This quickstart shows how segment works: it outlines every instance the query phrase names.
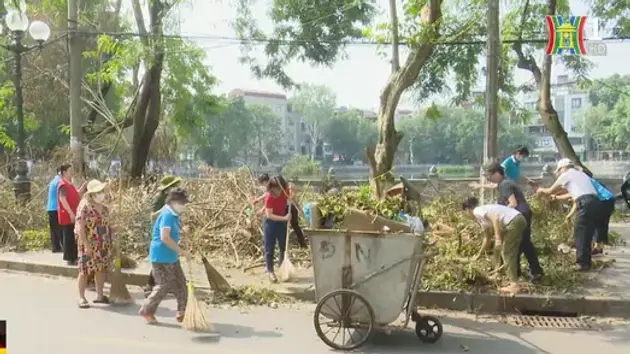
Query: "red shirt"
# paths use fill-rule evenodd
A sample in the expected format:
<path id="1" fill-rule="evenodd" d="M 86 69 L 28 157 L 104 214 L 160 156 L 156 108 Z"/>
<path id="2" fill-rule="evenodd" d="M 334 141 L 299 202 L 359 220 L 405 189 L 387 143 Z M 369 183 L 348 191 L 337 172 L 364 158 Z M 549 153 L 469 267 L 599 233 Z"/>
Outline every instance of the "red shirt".
<path id="1" fill-rule="evenodd" d="M 76 212 L 78 205 L 80 201 L 80 196 L 78 192 L 74 186 L 69 182 L 63 179 L 60 180 L 58 187 L 58 221 L 59 225 L 70 225 L 73 223 L 68 213 L 60 202 L 61 196 L 65 197 L 72 211 L 76 217 Z"/>
<path id="2" fill-rule="evenodd" d="M 284 193 L 277 197 L 272 196 L 271 193 L 266 193 L 264 199 L 264 207 L 267 209 L 272 209 L 273 213 L 278 216 L 285 216 L 286 214 L 287 199 Z"/>

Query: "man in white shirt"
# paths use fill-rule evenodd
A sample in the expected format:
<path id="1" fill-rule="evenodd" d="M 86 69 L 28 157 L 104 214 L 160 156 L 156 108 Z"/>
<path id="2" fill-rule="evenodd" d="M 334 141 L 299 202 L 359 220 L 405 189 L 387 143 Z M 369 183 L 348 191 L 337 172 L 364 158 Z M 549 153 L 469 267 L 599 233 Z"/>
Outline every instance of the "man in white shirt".
<path id="1" fill-rule="evenodd" d="M 577 207 L 574 228 L 574 236 L 576 247 L 576 268 L 580 271 L 588 271 L 591 267 L 591 245 L 597 224 L 600 217 L 600 211 L 603 207 L 597 196 L 597 192 L 591 181 L 589 176 L 575 168 L 575 164 L 569 158 L 563 158 L 558 162 L 556 172 L 558 178 L 550 188 L 537 188 L 536 195 L 553 195 L 565 189 L 574 201 Z"/>
<path id="2" fill-rule="evenodd" d="M 484 230 L 484 236 L 481 248 L 476 257 L 478 259 L 488 246 L 490 237 L 492 232 L 494 233 L 495 252 L 500 251 L 505 264 L 510 283 L 508 286 L 499 289 L 500 292 L 515 293 L 519 291 L 520 287 L 518 283 L 518 270 L 517 266 L 520 253 L 520 247 L 523 231 L 527 225 L 527 221 L 521 213 L 513 208 L 498 204 L 492 204 L 479 206 L 478 198 L 472 197 L 465 200 L 462 204 L 462 208 L 478 221 Z"/>

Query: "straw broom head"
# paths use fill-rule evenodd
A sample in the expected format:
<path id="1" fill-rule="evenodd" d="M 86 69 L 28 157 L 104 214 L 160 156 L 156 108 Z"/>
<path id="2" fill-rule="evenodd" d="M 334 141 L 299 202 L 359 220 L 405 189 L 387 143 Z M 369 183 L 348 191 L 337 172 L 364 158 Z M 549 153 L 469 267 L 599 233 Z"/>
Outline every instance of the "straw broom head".
<path id="1" fill-rule="evenodd" d="M 189 331 L 198 332 L 210 332 L 212 328 L 205 314 L 205 312 L 202 306 L 197 299 L 195 295 L 195 290 L 193 284 L 189 280 L 188 285 L 187 303 L 183 321 L 182 322 L 182 328 Z"/>
<path id="2" fill-rule="evenodd" d="M 279 280 L 283 282 L 287 282 L 288 281 L 295 277 L 295 268 L 290 260 L 289 253 L 289 228 L 287 224 L 286 240 L 285 249 L 285 253 L 283 261 L 279 269 Z M 291 207 L 289 203 L 289 211 Z"/>

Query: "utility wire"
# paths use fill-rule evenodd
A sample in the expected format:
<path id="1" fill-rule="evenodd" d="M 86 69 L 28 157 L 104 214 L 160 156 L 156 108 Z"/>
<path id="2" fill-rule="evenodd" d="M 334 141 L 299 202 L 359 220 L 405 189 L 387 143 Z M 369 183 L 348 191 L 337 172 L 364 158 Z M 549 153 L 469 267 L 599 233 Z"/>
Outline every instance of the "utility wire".
<path id="1" fill-rule="evenodd" d="M 387 45 L 392 43 L 388 41 L 381 42 L 361 40 L 352 40 L 338 41 L 315 39 L 295 39 L 289 40 L 269 38 L 246 37 L 242 38 L 231 36 L 199 35 L 190 35 L 164 34 L 159 36 L 151 33 L 144 34 L 133 32 L 90 31 L 84 30 L 76 33 L 86 36 L 96 36 L 105 35 L 117 38 L 166 38 L 186 40 L 204 40 L 227 41 L 246 43 L 258 43 L 262 44 L 269 43 L 276 43 L 282 45 L 287 45 L 299 43 L 326 43 L 337 44 L 360 45 Z M 439 45 L 453 46 L 462 45 L 485 45 L 487 40 L 468 40 L 456 41 L 436 41 L 432 44 Z M 507 39 L 501 40 L 502 44 L 522 44 L 545 43 L 549 42 L 547 38 L 533 38 L 529 39 Z M 624 36 L 602 38 L 601 41 L 606 42 L 630 40 L 630 37 Z M 399 44 L 407 46 L 409 44 L 404 41 Z"/>

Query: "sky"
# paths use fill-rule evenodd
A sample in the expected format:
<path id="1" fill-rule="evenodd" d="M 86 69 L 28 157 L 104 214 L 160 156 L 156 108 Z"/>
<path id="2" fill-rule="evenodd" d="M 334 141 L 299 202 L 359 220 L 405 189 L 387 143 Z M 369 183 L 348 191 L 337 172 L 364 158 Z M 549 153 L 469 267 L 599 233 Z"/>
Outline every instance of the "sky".
<path id="1" fill-rule="evenodd" d="M 205 37 L 212 36 L 216 38 L 195 39 L 198 45 L 207 52 L 207 63 L 213 73 L 220 81 L 216 93 L 224 93 L 236 88 L 291 94 L 271 80 L 259 80 L 253 77 L 248 67 L 239 63 L 240 45 L 233 41 L 219 40 L 215 37 L 237 37 L 230 22 L 235 18 L 235 0 L 191 0 L 190 4 L 178 9 L 182 36 Z M 305 63 L 294 63 L 288 67 L 288 72 L 295 81 L 329 86 L 337 95 L 338 105 L 366 109 L 377 110 L 379 93 L 391 70 L 386 58 L 377 53 L 378 47 L 373 45 L 354 45 L 347 48 L 347 58 L 339 61 L 331 68 L 315 67 Z M 630 56 L 630 41 L 608 43 L 608 57 L 593 57 L 593 61 L 596 65 L 590 76 L 594 78 L 603 77 L 615 74 L 630 74 L 630 66 L 625 63 Z M 271 23 L 266 15 L 270 8 L 272 0 L 258 0 L 257 5 L 253 7 L 253 12 L 263 29 L 271 30 Z M 575 15 L 588 15 L 587 0 L 571 0 L 571 13 Z M 407 98 L 399 105 L 400 109 L 413 109 L 420 105 Z M 517 71 L 517 82 L 524 82 L 532 80 L 529 72 Z M 560 65 L 552 72 L 552 76 L 564 74 L 564 69 Z M 381 9 L 387 9 L 387 0 L 376 0 Z M 387 12 L 383 11 L 380 20 L 387 20 Z M 541 30 L 544 25 L 541 18 Z"/>

